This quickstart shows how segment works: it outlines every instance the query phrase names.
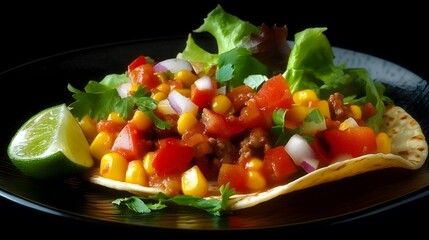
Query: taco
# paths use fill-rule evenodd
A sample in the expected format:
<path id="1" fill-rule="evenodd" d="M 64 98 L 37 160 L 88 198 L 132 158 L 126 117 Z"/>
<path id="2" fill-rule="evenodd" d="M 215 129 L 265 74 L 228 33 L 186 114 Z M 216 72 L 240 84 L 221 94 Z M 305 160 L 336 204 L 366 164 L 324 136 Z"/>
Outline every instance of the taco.
<path id="1" fill-rule="evenodd" d="M 163 193 L 169 196 L 195 195 L 205 199 L 221 198 L 219 191 L 226 183 L 236 191 L 228 199 L 228 209 L 232 210 L 248 208 L 287 193 L 385 168 L 397 167 L 414 170 L 423 166 L 428 154 L 428 146 L 420 125 L 413 117 L 384 94 L 385 88 L 383 84 L 372 79 L 366 69 L 334 65 L 334 53 L 324 33 L 327 28 L 309 28 L 296 34 L 292 47 L 287 43 L 287 27 L 255 26 L 225 12 L 218 5 L 195 32 L 208 32 L 215 36 L 219 49 L 215 55 L 198 46 L 190 33 L 185 49 L 174 58 L 156 62 L 152 58 L 140 56 L 131 62 L 125 74 L 109 75 L 99 83 L 90 82 L 83 92 L 69 86 L 76 101 L 69 106 L 72 112 L 79 120 L 90 119 L 97 121 L 97 135 L 86 133 L 91 144 L 90 151 L 101 164 L 87 175 L 90 182 L 113 189 L 130 192 L 138 196 L 149 196 Z M 100 95 L 101 88 L 109 101 L 101 108 L 97 101 L 87 101 L 95 94 Z M 139 163 L 133 165 L 134 172 L 128 176 L 127 164 L 137 159 Z M 120 109 L 120 105 L 127 107 L 127 111 Z M 241 31 L 230 31 L 229 27 Z"/>
<path id="2" fill-rule="evenodd" d="M 392 106 L 386 110 L 383 119 L 381 130 L 387 133 L 392 140 L 392 152 L 388 154 L 379 153 L 375 154 L 370 154 L 338 162 L 316 170 L 287 183 L 259 192 L 244 194 L 238 194 L 231 196 L 228 202 L 228 209 L 235 210 L 248 208 L 277 197 L 284 194 L 329 182 L 337 181 L 349 177 L 368 172 L 386 168 L 397 167 L 413 170 L 420 168 L 425 162 L 428 154 L 428 146 L 421 128 L 417 121 L 402 108 L 397 106 Z M 98 168 L 90 177 L 90 182 L 113 189 L 130 192 L 139 196 L 155 195 L 160 192 L 164 192 L 163 188 L 149 187 L 145 187 L 140 185 L 118 181 L 102 177 L 98 173 Z M 206 198 L 219 197 L 219 185 L 215 182 L 210 182 L 210 187 L 212 195 Z"/>

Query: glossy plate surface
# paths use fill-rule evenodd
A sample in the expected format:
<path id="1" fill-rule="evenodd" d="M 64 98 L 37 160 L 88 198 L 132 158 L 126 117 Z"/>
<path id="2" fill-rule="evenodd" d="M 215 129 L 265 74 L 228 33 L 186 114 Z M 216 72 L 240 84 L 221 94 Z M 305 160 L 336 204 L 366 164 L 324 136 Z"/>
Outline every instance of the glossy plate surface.
<path id="1" fill-rule="evenodd" d="M 0 196 L 23 205 L 51 214 L 89 221 L 104 222 L 113 224 L 172 229 L 225 230 L 248 229 L 261 229 L 319 224 L 331 224 L 368 216 L 392 208 L 410 200 L 427 195 L 429 190 L 429 161 L 423 167 L 414 171 L 399 169 L 386 169 L 291 193 L 248 209 L 237 211 L 228 216 L 214 217 L 201 211 L 184 207 L 169 207 L 165 210 L 145 215 L 139 215 L 119 209 L 111 203 L 115 198 L 128 196 L 128 193 L 110 190 L 75 178 L 60 182 L 42 182 L 33 180 L 22 175 L 10 162 L 6 153 L 7 145 L 15 132 L 29 117 L 44 108 L 64 102 L 70 104 L 73 100 L 67 88 L 67 82 L 80 89 L 90 80 L 100 80 L 107 74 L 124 72 L 128 64 L 140 54 L 146 55 L 158 60 L 175 57 L 178 52 L 184 49 L 185 38 L 155 39 L 129 42 L 100 46 L 68 52 L 35 61 L 12 69 L 0 74 L 0 82 L 20 99 L 19 101 L 2 95 L 2 102 L 7 102 L 3 108 L 4 112 L 13 113 L 8 117 L 2 117 L 2 151 L 0 165 Z M 426 136 L 429 136 L 429 120 L 426 116 L 429 111 L 429 87 L 427 82 L 410 71 L 383 59 L 353 51 L 334 47 L 337 63 L 347 63 L 347 67 L 363 67 L 368 69 L 373 79 L 382 81 L 387 87 L 387 95 L 393 98 L 396 104 L 406 109 L 421 125 Z M 212 43 L 201 40 L 201 44 L 210 48 Z"/>

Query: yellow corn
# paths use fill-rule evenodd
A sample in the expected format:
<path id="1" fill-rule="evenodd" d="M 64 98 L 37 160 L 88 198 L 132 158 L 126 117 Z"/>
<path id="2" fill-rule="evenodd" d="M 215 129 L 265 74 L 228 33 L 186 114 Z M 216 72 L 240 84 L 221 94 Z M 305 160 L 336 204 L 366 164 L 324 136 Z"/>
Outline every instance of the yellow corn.
<path id="1" fill-rule="evenodd" d="M 155 173 L 155 171 L 152 165 L 152 164 L 154 157 L 154 152 L 149 152 L 147 153 L 146 153 L 143 159 L 143 165 L 145 172 L 149 175 L 154 175 Z"/>
<path id="2" fill-rule="evenodd" d="M 247 162 L 245 168 L 249 170 L 257 170 L 261 169 L 263 162 L 260 158 L 254 157 L 250 159 L 251 160 Z"/>
<path id="3" fill-rule="evenodd" d="M 208 183 L 205 177 L 197 165 L 195 165 L 189 169 L 182 174 L 181 181 L 181 186 L 183 194 L 196 196 L 203 197 L 207 194 L 208 190 Z"/>
<path id="4" fill-rule="evenodd" d="M 189 112 L 184 112 L 186 113 L 181 114 L 178 119 L 177 122 L 177 130 L 179 134 L 183 135 L 185 132 L 185 131 L 189 129 L 193 126 L 198 122 L 197 118 L 195 117 L 193 113 Z"/>
<path id="5" fill-rule="evenodd" d="M 361 119 L 362 117 L 362 111 L 360 107 L 356 105 L 351 105 L 350 107 L 352 114 L 353 118 L 356 119 Z"/>
<path id="6" fill-rule="evenodd" d="M 89 150 L 91 154 L 95 159 L 100 160 L 103 156 L 104 155 L 109 152 L 113 145 L 114 141 L 114 137 L 111 133 L 105 132 L 99 132 L 96 136 L 92 142 L 89 147 Z"/>
<path id="7" fill-rule="evenodd" d="M 169 95 L 168 94 L 170 91 L 170 85 L 166 83 L 162 83 L 160 84 L 155 88 L 158 90 L 158 91 L 164 93 L 165 95 Z"/>
<path id="8" fill-rule="evenodd" d="M 307 90 L 303 90 L 295 92 L 292 97 L 293 97 L 293 100 L 296 105 L 308 106 L 309 103 L 315 101 L 319 101 L 319 99 L 315 91 L 310 89 L 305 89 Z"/>
<path id="9" fill-rule="evenodd" d="M 188 88 L 175 88 L 175 90 L 184 96 L 190 98 L 191 96 L 191 90 Z"/>
<path id="10" fill-rule="evenodd" d="M 387 153 L 391 153 L 391 139 L 387 134 L 383 132 L 379 132 L 376 136 L 377 150 L 377 152 L 387 154 Z"/>
<path id="11" fill-rule="evenodd" d="M 140 85 L 138 84 L 133 84 L 129 87 L 128 91 L 134 93 L 135 93 Z"/>
<path id="12" fill-rule="evenodd" d="M 174 74 L 174 80 L 180 82 L 186 87 L 190 87 L 198 78 L 198 76 L 191 72 L 187 70 L 180 70 Z"/>
<path id="13" fill-rule="evenodd" d="M 143 166 L 143 161 L 139 159 L 137 160 L 133 160 L 128 163 L 128 165 L 125 176 L 125 182 L 127 182 L 137 184 L 144 186 L 148 186 L 148 180 L 147 175 Z"/>
<path id="14" fill-rule="evenodd" d="M 331 119 L 330 111 L 328 102 L 325 100 L 321 100 L 317 102 L 316 106 L 325 118 Z"/>
<path id="15" fill-rule="evenodd" d="M 110 120 L 115 123 L 122 124 L 126 124 L 126 120 L 119 115 L 119 113 L 115 112 L 111 112 L 108 116 L 108 120 Z"/>
<path id="16" fill-rule="evenodd" d="M 256 190 L 261 190 L 265 188 L 266 186 L 266 180 L 260 172 L 255 170 L 248 170 L 247 173 L 247 179 L 246 186 L 250 189 L 255 191 Z"/>
<path id="17" fill-rule="evenodd" d="M 211 103 L 211 106 L 212 110 L 216 112 L 221 114 L 225 114 L 229 112 L 232 107 L 232 103 L 230 99 L 225 95 L 223 94 L 221 94 L 214 97 Z"/>
<path id="18" fill-rule="evenodd" d="M 151 118 L 143 112 L 139 110 L 136 110 L 133 116 L 133 118 L 129 121 L 132 122 L 137 128 L 138 129 L 144 131 L 144 130 L 148 130 L 153 124 L 153 122 Z"/>
<path id="19" fill-rule="evenodd" d="M 89 143 L 91 143 L 94 139 L 98 133 L 97 128 L 97 122 L 93 119 L 92 119 L 87 115 L 85 115 L 79 122 L 80 127 L 82 128 L 83 132 Z"/>
<path id="20" fill-rule="evenodd" d="M 102 177 L 108 178 L 113 180 L 122 181 L 122 183 L 125 179 L 125 175 L 127 170 L 128 164 L 128 162 L 125 158 L 125 157 L 120 154 L 115 152 L 111 152 L 104 155 L 101 160 L 100 165 L 100 170 L 99 172 Z"/>
<path id="21" fill-rule="evenodd" d="M 287 111 L 286 116 L 286 121 L 291 122 L 297 124 L 302 123 L 308 114 L 308 109 L 306 106 L 300 105 L 296 105 Z"/>
<path id="22" fill-rule="evenodd" d="M 167 73 L 168 72 L 156 72 L 155 74 L 162 83 L 166 83 L 169 79 L 169 77 Z"/>
<path id="23" fill-rule="evenodd" d="M 153 99 L 158 102 L 160 102 L 162 100 L 166 99 L 168 95 L 167 95 L 163 92 L 156 92 L 158 93 L 154 93 L 151 97 Z"/>

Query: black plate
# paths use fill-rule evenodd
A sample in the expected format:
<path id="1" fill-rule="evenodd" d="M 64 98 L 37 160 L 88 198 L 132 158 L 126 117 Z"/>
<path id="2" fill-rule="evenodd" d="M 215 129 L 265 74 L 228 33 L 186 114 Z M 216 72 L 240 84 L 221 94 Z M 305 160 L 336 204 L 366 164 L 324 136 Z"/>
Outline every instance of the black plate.
<path id="1" fill-rule="evenodd" d="M 16 93 L 16 98 L 2 97 L 3 102 L 12 99 L 2 107 L 4 112 L 13 113 L 13 116 L 2 117 L 2 152 L 0 164 L 0 196 L 20 204 L 50 214 L 86 221 L 112 224 L 165 229 L 226 230 L 260 229 L 283 228 L 321 224 L 331 225 L 356 219 L 375 214 L 429 194 L 429 170 L 427 161 L 420 169 L 413 171 L 395 168 L 377 171 L 303 190 L 288 194 L 248 209 L 236 211 L 228 216 L 214 217 L 201 211 L 184 207 L 173 207 L 146 215 L 139 215 L 118 209 L 111 203 L 113 199 L 130 195 L 128 193 L 114 191 L 74 178 L 61 182 L 42 182 L 33 180 L 22 175 L 10 162 L 6 153 L 7 145 L 15 132 L 28 118 L 44 108 L 64 102 L 69 103 L 73 100 L 66 86 L 70 83 L 81 89 L 90 80 L 100 80 L 108 73 L 122 73 L 133 59 L 141 54 L 160 60 L 173 57 L 185 47 L 185 37 L 172 39 L 153 39 L 105 45 L 73 51 L 38 60 L 12 69 L 0 74 L 0 82 L 4 85 L 3 89 L 11 89 L 9 95 Z M 397 105 L 404 107 L 422 126 L 425 135 L 429 136 L 429 119 L 425 117 L 429 111 L 428 83 L 417 75 L 393 63 L 366 54 L 338 48 L 334 48 L 337 63 L 347 62 L 349 67 L 366 67 L 374 78 L 388 85 L 387 94 L 395 100 Z M 214 47 L 207 40 L 197 39 L 204 47 Z"/>

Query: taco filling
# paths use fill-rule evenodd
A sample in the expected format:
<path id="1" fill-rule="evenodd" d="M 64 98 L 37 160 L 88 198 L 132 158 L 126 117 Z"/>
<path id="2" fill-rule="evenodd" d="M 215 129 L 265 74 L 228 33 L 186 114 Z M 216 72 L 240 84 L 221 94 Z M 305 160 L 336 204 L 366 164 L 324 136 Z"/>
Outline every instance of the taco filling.
<path id="1" fill-rule="evenodd" d="M 236 193 L 228 198 L 228 208 L 232 210 L 247 208 L 286 193 L 384 168 L 395 167 L 418 170 L 425 162 L 428 152 L 427 142 L 418 122 L 390 98 L 384 95 L 385 88 L 382 83 L 372 79 L 365 69 L 333 64 L 334 54 L 324 32 L 327 28 L 310 28 L 295 34 L 293 47 L 287 42 L 287 27 L 255 26 L 227 13 L 218 5 L 194 32 L 210 32 L 218 43 L 218 53 L 210 53 L 199 47 L 190 33 L 185 49 L 174 58 L 156 61 L 148 56 L 141 55 L 131 62 L 123 74 L 110 74 L 98 82 L 90 81 L 83 92 L 69 85 L 69 89 L 76 101 L 70 104 L 71 111 L 79 120 L 89 142 L 91 153 L 98 163 L 97 168 L 89 174 L 89 180 L 93 183 L 143 196 L 162 194 L 169 196 L 189 195 L 207 199 L 220 198 L 219 187 L 228 185 Z"/>

